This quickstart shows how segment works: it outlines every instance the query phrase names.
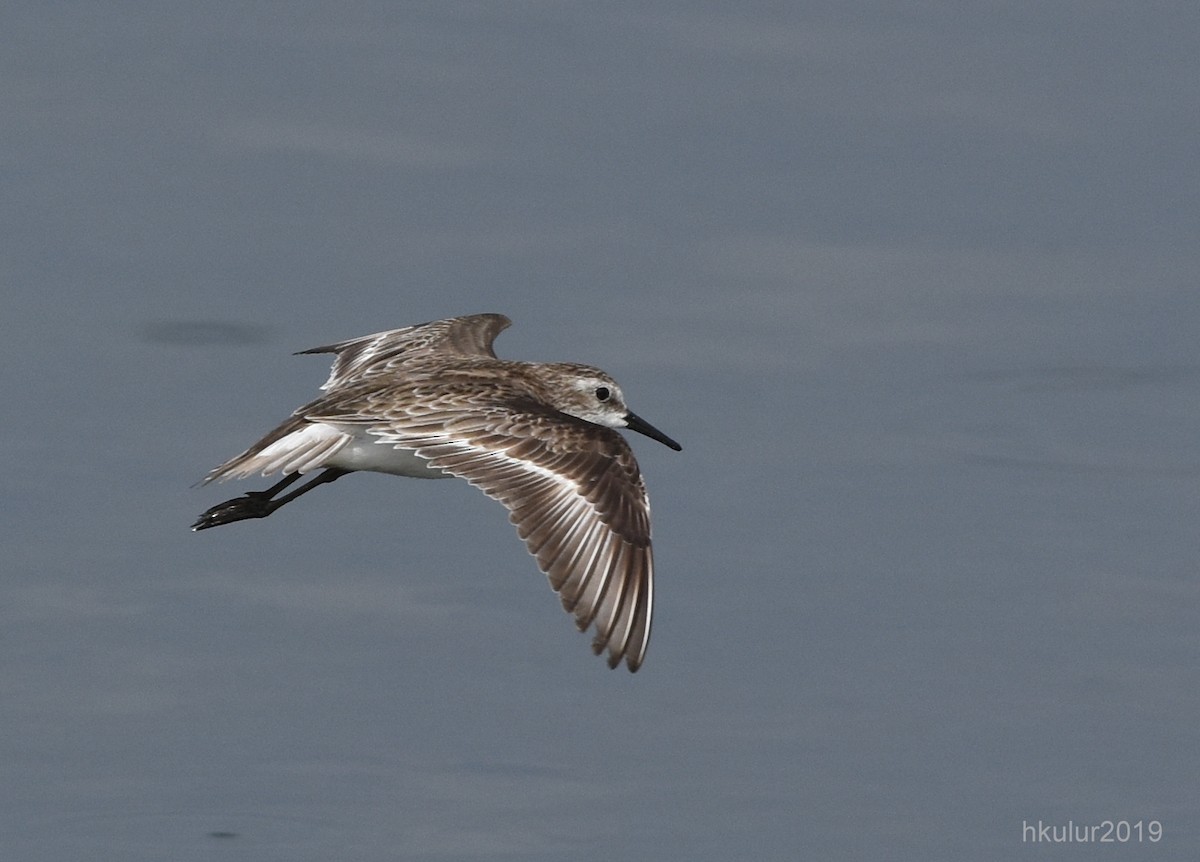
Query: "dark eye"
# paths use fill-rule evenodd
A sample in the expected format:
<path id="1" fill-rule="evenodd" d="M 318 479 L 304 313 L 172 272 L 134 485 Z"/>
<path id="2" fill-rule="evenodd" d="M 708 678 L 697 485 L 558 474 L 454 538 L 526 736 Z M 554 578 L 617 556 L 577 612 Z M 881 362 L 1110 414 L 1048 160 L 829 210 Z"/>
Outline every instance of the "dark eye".
<path id="1" fill-rule="evenodd" d="M 595 395 L 599 401 L 603 402 L 608 400 L 610 396 L 610 388 L 602 386 L 596 388 Z"/>

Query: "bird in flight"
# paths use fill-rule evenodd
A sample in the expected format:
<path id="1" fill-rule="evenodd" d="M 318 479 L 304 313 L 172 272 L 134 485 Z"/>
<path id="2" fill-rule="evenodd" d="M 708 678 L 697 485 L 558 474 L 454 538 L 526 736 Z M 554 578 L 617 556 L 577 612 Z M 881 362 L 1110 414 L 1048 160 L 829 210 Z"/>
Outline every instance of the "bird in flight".
<path id="1" fill-rule="evenodd" d="M 323 395 L 304 405 L 248 449 L 214 469 L 201 483 L 283 474 L 275 485 L 218 504 L 203 513 L 191 528 L 200 531 L 246 519 L 263 518 L 311 490 L 353 472 L 365 470 L 417 478 L 462 478 L 505 506 L 518 533 L 581 630 L 594 629 L 592 648 L 615 668 L 623 659 L 630 672 L 641 667 L 649 641 L 653 602 L 653 568 L 649 503 L 641 473 L 628 443 L 615 429 L 635 430 L 679 452 L 682 446 L 630 411 L 616 382 L 600 369 L 572 363 L 537 363 L 500 360 L 493 354 L 493 339 L 512 322 L 500 314 L 476 314 L 391 330 L 300 352 L 336 355 Z M 293 488 L 303 476 L 321 471 Z"/>

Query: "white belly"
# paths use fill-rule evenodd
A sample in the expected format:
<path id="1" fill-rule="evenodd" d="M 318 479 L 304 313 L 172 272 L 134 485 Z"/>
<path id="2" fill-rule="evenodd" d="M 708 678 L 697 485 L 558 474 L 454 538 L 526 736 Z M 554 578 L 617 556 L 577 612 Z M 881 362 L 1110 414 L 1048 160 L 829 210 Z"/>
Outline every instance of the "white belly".
<path id="1" fill-rule="evenodd" d="M 323 465 L 345 469 L 378 472 L 414 478 L 451 478 L 450 474 L 429 466 L 427 461 L 417 456 L 410 450 L 398 449 L 387 443 L 379 443 L 378 438 L 359 433 Z M 344 427 L 340 430 L 350 431 Z"/>

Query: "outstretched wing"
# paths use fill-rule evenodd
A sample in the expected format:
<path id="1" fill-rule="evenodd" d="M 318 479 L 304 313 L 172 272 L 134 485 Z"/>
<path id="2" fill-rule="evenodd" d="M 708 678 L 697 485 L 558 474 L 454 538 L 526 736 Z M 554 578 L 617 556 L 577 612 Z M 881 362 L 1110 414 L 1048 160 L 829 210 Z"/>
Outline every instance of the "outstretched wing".
<path id="1" fill-rule="evenodd" d="M 642 664 L 649 640 L 653 601 L 653 569 L 648 496 L 632 450 L 621 435 L 530 402 L 525 409 L 448 409 L 444 403 L 435 411 L 408 412 L 396 409 L 392 407 L 369 432 L 382 443 L 413 451 L 436 468 L 462 478 L 508 508 L 511 521 L 581 631 L 594 627 L 593 652 L 607 652 L 610 668 L 624 660 L 632 672 Z M 308 415 L 308 419 L 322 422 L 361 421 L 360 414 L 349 404 L 329 415 Z"/>
<path id="2" fill-rule="evenodd" d="M 448 353 L 466 356 L 471 355 L 495 358 L 492 345 L 497 335 L 512 323 L 508 318 L 499 314 L 478 314 L 431 322 L 373 334 L 330 345 L 299 351 L 296 355 L 337 353 L 330 376 L 321 389 L 330 390 L 380 375 L 394 372 L 410 361 L 437 353 Z"/>

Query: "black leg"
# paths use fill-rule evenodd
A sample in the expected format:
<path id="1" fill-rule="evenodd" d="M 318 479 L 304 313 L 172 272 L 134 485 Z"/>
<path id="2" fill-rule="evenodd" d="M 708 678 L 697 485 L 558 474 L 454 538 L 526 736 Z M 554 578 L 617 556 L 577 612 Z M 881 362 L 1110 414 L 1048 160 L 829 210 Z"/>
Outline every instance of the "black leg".
<path id="1" fill-rule="evenodd" d="M 332 482 L 351 471 L 335 468 L 329 468 L 293 491 L 277 499 L 271 499 L 300 478 L 301 474 L 293 473 L 286 476 L 279 482 L 264 491 L 249 492 L 243 496 L 226 501 L 211 508 L 201 515 L 192 526 L 194 532 L 242 520 L 267 517 L 280 507 L 318 486 Z"/>

